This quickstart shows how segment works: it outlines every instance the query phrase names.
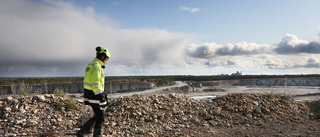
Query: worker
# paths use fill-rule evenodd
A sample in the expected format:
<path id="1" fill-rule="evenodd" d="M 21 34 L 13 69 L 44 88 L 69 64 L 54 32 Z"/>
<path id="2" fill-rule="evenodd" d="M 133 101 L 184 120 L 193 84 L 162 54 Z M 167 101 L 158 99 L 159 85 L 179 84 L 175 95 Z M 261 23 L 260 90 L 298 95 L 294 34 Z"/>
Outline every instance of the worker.
<path id="1" fill-rule="evenodd" d="M 93 136 L 96 137 L 102 137 L 103 133 L 103 131 L 102 126 L 104 122 L 105 108 L 106 108 L 108 104 L 107 95 L 105 91 L 104 93 L 104 88 L 105 76 L 103 71 L 102 68 L 106 68 L 105 67 L 106 64 L 110 58 L 110 54 L 108 50 L 105 48 L 98 46 L 100 47 L 96 47 L 96 58 L 94 58 L 92 62 L 87 65 L 83 82 L 84 90 L 84 101 L 85 105 L 89 105 L 91 106 L 93 110 L 95 115 L 85 123 L 77 133 L 76 135 L 79 137 L 82 137 L 90 133 L 94 127 L 94 131 Z"/>

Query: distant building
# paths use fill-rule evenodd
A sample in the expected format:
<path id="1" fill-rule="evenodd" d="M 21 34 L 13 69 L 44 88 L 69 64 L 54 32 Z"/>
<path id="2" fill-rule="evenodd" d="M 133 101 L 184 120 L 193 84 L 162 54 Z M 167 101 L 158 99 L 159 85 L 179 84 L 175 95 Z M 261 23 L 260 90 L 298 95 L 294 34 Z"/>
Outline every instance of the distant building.
<path id="1" fill-rule="evenodd" d="M 241 72 L 237 71 L 236 73 L 232 73 L 231 76 L 241 76 L 242 74 L 242 70 Z"/>

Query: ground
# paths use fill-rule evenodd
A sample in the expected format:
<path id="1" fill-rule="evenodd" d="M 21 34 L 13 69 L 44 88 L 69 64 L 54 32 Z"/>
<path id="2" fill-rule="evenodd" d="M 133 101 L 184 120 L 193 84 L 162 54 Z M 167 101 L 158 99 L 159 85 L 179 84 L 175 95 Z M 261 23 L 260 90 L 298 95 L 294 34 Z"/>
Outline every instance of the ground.
<path id="1" fill-rule="evenodd" d="M 316 137 L 320 136 L 320 100 L 302 102 L 298 102 L 287 96 L 282 96 L 269 93 L 231 93 L 213 99 L 197 100 L 178 93 L 153 94 L 141 95 L 136 94 L 124 97 L 111 98 L 105 121 L 104 130 L 104 136 L 157 136 L 195 136 L 219 136 L 223 137 L 228 136 L 232 137 L 237 136 L 259 137 L 268 136 L 307 136 Z M 60 97 L 53 95 L 37 95 L 33 96 L 22 96 L 4 97 L 0 99 L 0 136 L 74 136 L 81 125 L 93 114 L 91 108 L 85 105 L 79 100 L 75 103 L 72 96 L 66 97 Z"/>

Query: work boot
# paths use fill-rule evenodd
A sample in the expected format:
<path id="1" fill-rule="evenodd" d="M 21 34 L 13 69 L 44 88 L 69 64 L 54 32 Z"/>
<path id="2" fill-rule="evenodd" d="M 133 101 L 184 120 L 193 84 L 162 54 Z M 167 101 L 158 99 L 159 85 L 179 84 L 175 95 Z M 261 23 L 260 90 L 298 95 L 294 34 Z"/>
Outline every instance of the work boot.
<path id="1" fill-rule="evenodd" d="M 83 137 L 91 132 L 94 127 L 95 123 L 94 119 L 92 118 L 86 122 L 77 133 L 76 132 L 77 137 Z"/>
<path id="2" fill-rule="evenodd" d="M 93 137 L 102 137 L 103 135 L 103 129 L 101 129 L 95 128 L 94 131 Z"/>

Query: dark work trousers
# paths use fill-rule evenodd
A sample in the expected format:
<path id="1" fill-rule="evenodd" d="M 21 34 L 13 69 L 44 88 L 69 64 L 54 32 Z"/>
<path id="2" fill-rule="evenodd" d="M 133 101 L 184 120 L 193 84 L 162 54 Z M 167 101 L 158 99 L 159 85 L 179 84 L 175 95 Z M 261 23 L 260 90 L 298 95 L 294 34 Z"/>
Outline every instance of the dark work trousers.
<path id="1" fill-rule="evenodd" d="M 93 129 L 94 127 L 95 131 L 102 130 L 102 126 L 104 122 L 104 116 L 105 111 L 101 110 L 100 109 L 99 105 L 92 104 L 89 106 L 91 106 L 94 112 L 95 116 L 90 119 L 82 126 L 80 131 L 78 132 L 81 134 L 89 134 L 92 129 Z"/>
<path id="2" fill-rule="evenodd" d="M 92 108 L 94 112 L 95 116 L 90 119 L 93 119 L 95 121 L 95 125 L 94 128 L 97 129 L 102 129 L 102 126 L 105 120 L 104 121 L 105 111 L 103 110 L 101 110 L 99 105 L 90 105 Z"/>

